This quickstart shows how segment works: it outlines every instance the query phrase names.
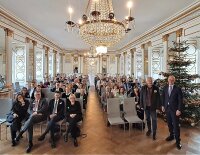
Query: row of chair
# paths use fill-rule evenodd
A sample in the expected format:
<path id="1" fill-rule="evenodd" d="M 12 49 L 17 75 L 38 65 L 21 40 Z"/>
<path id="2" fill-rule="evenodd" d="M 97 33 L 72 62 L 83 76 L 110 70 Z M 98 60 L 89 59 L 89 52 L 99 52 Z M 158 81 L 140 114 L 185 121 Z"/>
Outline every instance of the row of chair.
<path id="1" fill-rule="evenodd" d="M 0 112 L 0 139 L 1 141 L 1 137 L 2 131 L 1 133 L 2 125 L 6 124 L 4 125 L 6 125 L 6 140 L 7 138 L 7 126 L 9 126 L 9 125 L 6 121 L 6 114 L 11 110 L 13 103 L 13 99 L 0 99 L 0 107 L 1 105 Z M 78 98 L 75 100 L 79 101 L 81 106 L 82 111 L 83 115 L 85 112 L 83 108 L 83 99 Z M 62 125 L 66 123 L 66 127 L 68 125 L 66 121 L 64 120 L 61 121 L 57 123 L 60 127 L 60 132 L 61 134 L 61 129 Z M 42 122 L 37 124 L 40 126 L 40 131 L 42 134 L 42 127 L 47 124 L 47 121 Z M 66 98 L 62 98 L 60 99 L 64 100 L 65 106 L 66 107 Z M 49 98 L 45 98 L 47 102 L 49 102 Z M 82 121 L 77 124 L 79 125 L 83 124 L 82 123 Z M 66 109 L 65 107 L 65 111 L 64 112 L 66 116 Z M 26 98 L 26 99 L 30 101 L 30 98 Z"/>
<path id="2" fill-rule="evenodd" d="M 45 97 L 48 98 L 53 98 L 55 93 L 56 92 L 51 92 L 51 89 L 49 88 L 42 88 L 41 90 Z M 76 97 L 76 98 L 80 98 L 80 93 L 76 92 L 74 93 Z M 61 95 L 62 97 L 62 94 L 65 92 L 62 92 Z"/>
<path id="3" fill-rule="evenodd" d="M 107 99 L 107 120 L 110 124 L 112 129 L 112 125 L 124 125 L 124 131 L 125 129 L 125 124 L 128 123 L 129 123 L 129 134 L 130 136 L 131 124 L 134 123 L 142 123 L 142 128 L 143 130 L 143 125 L 144 121 L 139 118 L 137 114 L 135 103 L 135 97 L 129 97 L 131 98 L 126 98 L 124 99 L 123 110 L 123 115 L 121 115 L 120 108 L 120 106 L 121 102 L 119 98 L 111 98 Z"/>

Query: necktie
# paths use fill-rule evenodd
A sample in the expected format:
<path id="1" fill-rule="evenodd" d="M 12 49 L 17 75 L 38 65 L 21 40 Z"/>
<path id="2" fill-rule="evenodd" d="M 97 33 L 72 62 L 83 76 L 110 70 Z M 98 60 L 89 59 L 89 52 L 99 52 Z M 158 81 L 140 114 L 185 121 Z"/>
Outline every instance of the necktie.
<path id="1" fill-rule="evenodd" d="M 36 109 L 33 111 L 37 112 L 38 110 L 38 106 L 39 102 L 40 101 L 36 100 L 35 107 L 34 109 Z"/>
<path id="2" fill-rule="evenodd" d="M 170 96 L 173 88 L 171 84 L 169 87 L 169 96 Z"/>
<path id="3" fill-rule="evenodd" d="M 53 113 L 56 114 L 57 114 L 57 109 L 58 101 L 56 99 L 54 106 Z"/>

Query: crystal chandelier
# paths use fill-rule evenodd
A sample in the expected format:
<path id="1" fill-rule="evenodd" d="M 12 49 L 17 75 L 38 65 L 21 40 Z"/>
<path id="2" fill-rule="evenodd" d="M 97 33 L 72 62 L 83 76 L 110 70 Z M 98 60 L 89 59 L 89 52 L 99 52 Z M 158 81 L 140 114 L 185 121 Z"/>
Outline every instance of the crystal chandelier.
<path id="1" fill-rule="evenodd" d="M 127 33 L 133 28 L 134 28 L 134 17 L 131 16 L 132 1 L 128 2 L 127 6 L 129 9 L 129 15 L 122 21 L 118 21 L 115 17 L 114 11 L 113 9 L 112 0 L 88 0 L 88 4 L 86 9 L 85 14 L 82 15 L 82 19 L 77 23 L 73 22 L 71 19 L 73 11 L 74 10 L 70 7 L 68 10 L 70 17 L 69 21 L 66 22 L 67 29 L 68 31 L 72 30 L 76 28 L 79 30 L 80 37 L 87 43 L 92 46 L 96 47 L 97 52 L 102 53 L 106 53 L 107 51 L 107 47 L 113 46 L 114 45 L 120 41 L 125 35 Z"/>

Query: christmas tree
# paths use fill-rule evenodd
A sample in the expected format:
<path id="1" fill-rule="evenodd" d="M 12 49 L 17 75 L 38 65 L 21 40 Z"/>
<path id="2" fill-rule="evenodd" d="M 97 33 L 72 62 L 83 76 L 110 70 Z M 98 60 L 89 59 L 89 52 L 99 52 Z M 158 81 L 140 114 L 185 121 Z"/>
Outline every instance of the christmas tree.
<path id="1" fill-rule="evenodd" d="M 169 49 L 169 55 L 170 59 L 168 62 L 169 69 L 167 73 L 165 72 L 161 72 L 161 73 L 165 78 L 164 80 L 160 80 L 160 88 L 162 89 L 165 84 L 166 84 L 168 76 L 170 75 L 174 75 L 176 79 L 176 80 L 175 84 L 181 88 L 183 93 L 183 105 L 184 103 L 182 114 L 180 118 L 180 122 L 183 124 L 188 124 L 192 126 L 195 126 L 200 120 L 200 96 L 198 93 L 200 87 L 200 83 L 195 83 L 195 80 L 200 77 L 198 74 L 192 74 L 194 75 L 189 74 L 188 68 L 190 65 L 195 63 L 195 61 L 193 61 L 187 58 L 188 56 L 189 55 L 185 52 L 188 50 L 189 46 L 187 45 L 187 41 L 184 41 L 180 42 L 180 36 L 178 42 L 173 42 L 174 47 L 173 47 Z M 160 115 L 164 117 L 166 120 L 166 118 L 165 114 L 161 112 Z"/>

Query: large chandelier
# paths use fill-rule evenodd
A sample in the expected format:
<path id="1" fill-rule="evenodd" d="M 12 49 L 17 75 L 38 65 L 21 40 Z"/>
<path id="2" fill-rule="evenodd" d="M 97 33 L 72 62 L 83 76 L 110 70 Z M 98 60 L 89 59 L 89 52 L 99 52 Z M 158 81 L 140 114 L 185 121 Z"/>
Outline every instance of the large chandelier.
<path id="1" fill-rule="evenodd" d="M 78 28 L 80 36 L 85 42 L 92 46 L 96 47 L 97 52 L 106 53 L 107 51 L 107 47 L 108 47 L 112 46 L 120 41 L 125 35 L 127 33 L 133 28 L 134 28 L 134 17 L 131 16 L 132 1 L 129 1 L 127 5 L 129 9 L 129 15 L 122 21 L 121 22 L 116 19 L 115 16 L 112 3 L 112 0 L 89 0 L 88 3 L 85 13 L 85 14 L 82 15 L 82 19 L 77 23 L 76 23 L 71 20 L 72 16 L 73 10 L 71 7 L 68 9 L 70 17 L 69 21 L 66 22 L 66 24 L 68 31 L 75 29 L 73 28 Z"/>

